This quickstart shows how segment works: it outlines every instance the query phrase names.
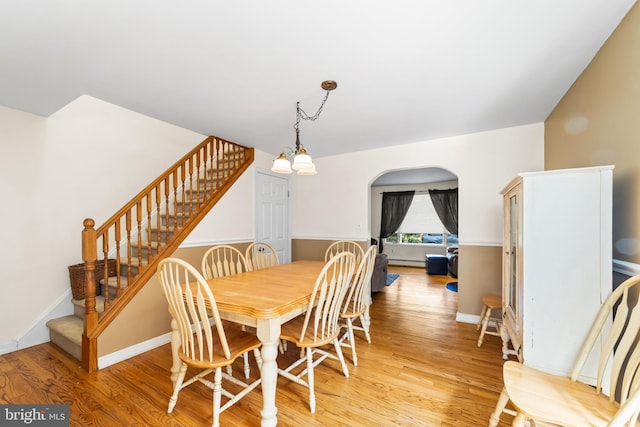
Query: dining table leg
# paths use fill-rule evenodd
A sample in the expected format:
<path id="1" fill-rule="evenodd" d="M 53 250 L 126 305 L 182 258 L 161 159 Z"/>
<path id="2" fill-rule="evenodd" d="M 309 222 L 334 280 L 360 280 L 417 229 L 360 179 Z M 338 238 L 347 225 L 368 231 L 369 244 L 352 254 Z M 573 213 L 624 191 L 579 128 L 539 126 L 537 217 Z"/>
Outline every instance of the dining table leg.
<path id="1" fill-rule="evenodd" d="M 262 361 L 261 376 L 262 382 L 263 408 L 261 412 L 262 418 L 261 427 L 273 427 L 277 425 L 277 408 L 275 404 L 277 379 L 278 375 L 277 357 L 278 353 L 278 345 L 281 327 L 280 319 L 259 319 L 257 323 L 257 335 L 262 343 L 261 353 Z"/>

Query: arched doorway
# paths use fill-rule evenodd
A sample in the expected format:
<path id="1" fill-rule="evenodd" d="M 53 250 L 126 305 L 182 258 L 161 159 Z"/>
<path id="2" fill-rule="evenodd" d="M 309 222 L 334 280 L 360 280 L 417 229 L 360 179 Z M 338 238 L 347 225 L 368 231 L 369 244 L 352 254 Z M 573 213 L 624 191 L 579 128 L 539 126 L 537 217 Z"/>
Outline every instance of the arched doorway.
<path id="1" fill-rule="evenodd" d="M 430 189 L 449 189 L 458 187 L 458 177 L 450 171 L 439 167 L 425 167 L 410 169 L 385 171 L 378 175 L 370 184 L 370 231 L 372 238 L 379 239 L 382 198 L 382 192 L 414 190 L 418 194 L 427 195 Z M 415 245 L 407 244 L 387 245 L 384 251 L 388 255 L 390 262 L 398 265 L 415 266 L 424 266 L 425 260 L 425 253 L 443 254 L 447 253 L 447 247 L 457 243 L 457 235 L 455 242 L 444 239 L 437 240 L 423 239 Z"/>

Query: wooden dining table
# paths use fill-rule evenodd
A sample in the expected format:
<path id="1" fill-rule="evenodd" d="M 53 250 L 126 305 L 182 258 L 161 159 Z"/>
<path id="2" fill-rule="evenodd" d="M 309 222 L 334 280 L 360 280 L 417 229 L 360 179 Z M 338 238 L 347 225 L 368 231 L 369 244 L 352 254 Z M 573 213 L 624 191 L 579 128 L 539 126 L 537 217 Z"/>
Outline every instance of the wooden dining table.
<path id="1" fill-rule="evenodd" d="M 255 327 L 261 343 L 262 367 L 261 371 L 263 402 L 261 426 L 277 426 L 276 388 L 278 371 L 276 359 L 278 354 L 278 344 L 282 324 L 300 314 L 305 312 L 309 303 L 314 284 L 325 263 L 321 261 L 297 261 L 286 264 L 224 277 L 207 280 L 213 293 L 221 318 L 244 325 Z M 173 360 L 172 379 L 174 383 L 181 364 L 178 354 L 180 343 L 179 334 L 172 321 L 172 336 L 171 340 Z"/>

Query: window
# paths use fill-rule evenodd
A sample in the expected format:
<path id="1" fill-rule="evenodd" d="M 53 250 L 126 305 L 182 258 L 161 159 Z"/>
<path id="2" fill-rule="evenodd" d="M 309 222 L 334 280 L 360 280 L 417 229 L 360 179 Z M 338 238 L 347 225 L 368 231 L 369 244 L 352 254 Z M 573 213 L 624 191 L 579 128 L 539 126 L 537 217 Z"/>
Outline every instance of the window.
<path id="1" fill-rule="evenodd" d="M 405 244 L 447 245 L 458 244 L 458 235 L 448 234 L 436 213 L 428 193 L 425 194 L 415 194 L 413 200 L 405 218 L 396 233 L 383 240 L 387 243 L 396 244 L 398 243 Z"/>

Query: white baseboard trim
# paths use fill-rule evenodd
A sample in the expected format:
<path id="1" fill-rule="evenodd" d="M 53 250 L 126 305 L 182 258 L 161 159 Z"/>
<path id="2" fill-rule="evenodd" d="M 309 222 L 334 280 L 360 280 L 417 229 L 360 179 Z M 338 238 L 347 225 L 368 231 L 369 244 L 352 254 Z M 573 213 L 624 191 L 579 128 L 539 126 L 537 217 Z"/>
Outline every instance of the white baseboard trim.
<path id="1" fill-rule="evenodd" d="M 37 345 L 45 343 L 50 341 L 49 334 L 49 330 L 46 325 L 47 321 L 56 318 L 65 316 L 73 313 L 73 306 L 71 303 L 71 290 L 69 288 L 50 305 L 27 329 L 19 338 L 0 344 L 0 354 L 5 354 Z"/>
<path id="2" fill-rule="evenodd" d="M 44 312 L 29 328 L 18 340 L 18 349 L 26 348 L 44 343 L 50 341 L 49 328 L 45 325 L 49 320 L 73 314 L 74 310 L 72 302 L 72 294 L 69 286 Z"/>
<path id="3" fill-rule="evenodd" d="M 165 334 L 145 341 L 98 358 L 98 369 L 102 369 L 112 365 L 143 353 L 163 345 L 171 341 L 171 332 Z"/>
<path id="4" fill-rule="evenodd" d="M 18 342 L 16 341 L 11 341 L 0 344 L 0 355 L 10 353 L 15 351 L 18 350 Z"/>
<path id="5" fill-rule="evenodd" d="M 394 259 L 388 259 L 388 264 L 391 266 L 400 266 L 417 267 L 424 268 L 425 266 L 425 262 L 424 260 L 420 261 L 404 260 Z"/>
<path id="6" fill-rule="evenodd" d="M 456 321 L 459 322 L 464 323 L 477 324 L 480 318 L 480 316 L 479 315 L 475 315 L 457 312 L 456 315 Z"/>
<path id="7" fill-rule="evenodd" d="M 457 322 L 466 323 L 477 325 L 480 319 L 480 316 L 478 315 L 467 314 L 458 312 L 456 314 L 456 320 Z M 495 321 L 489 321 L 488 326 L 491 327 L 496 328 L 497 326 Z"/>

